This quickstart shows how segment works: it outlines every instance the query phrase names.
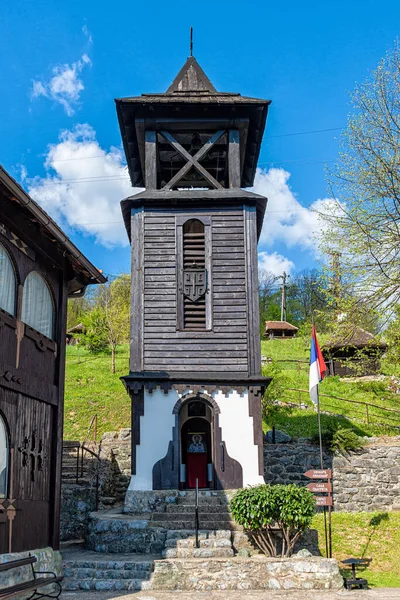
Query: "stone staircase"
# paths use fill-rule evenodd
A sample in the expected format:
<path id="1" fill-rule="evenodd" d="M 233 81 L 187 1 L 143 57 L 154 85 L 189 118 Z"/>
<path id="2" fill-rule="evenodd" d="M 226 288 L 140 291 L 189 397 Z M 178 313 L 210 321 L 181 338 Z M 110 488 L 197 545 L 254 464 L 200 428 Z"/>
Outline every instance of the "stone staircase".
<path id="1" fill-rule="evenodd" d="M 81 444 L 76 441 L 63 441 L 62 464 L 62 485 L 90 485 L 95 471 L 96 459 L 88 454 L 86 454 L 83 464 L 83 471 L 81 468 L 80 454 L 78 461 L 77 454 Z"/>
<path id="2" fill-rule="evenodd" d="M 195 492 L 190 491 L 183 495 L 178 497 L 176 503 L 166 505 L 165 512 L 154 512 L 151 516 L 151 525 L 154 527 L 161 527 L 170 530 L 190 530 L 195 528 Z M 199 529 L 212 531 L 219 530 L 233 530 L 238 528 L 231 517 L 226 499 L 220 495 L 205 495 L 199 494 Z"/>
<path id="3" fill-rule="evenodd" d="M 64 579 L 62 586 L 64 591 L 89 591 L 93 590 L 102 591 L 127 591 L 148 590 L 151 586 L 150 579 L 154 569 L 154 560 L 161 557 L 147 555 L 125 554 L 117 555 L 99 554 L 82 550 L 62 550 Z"/>
<path id="4" fill-rule="evenodd" d="M 213 531 L 200 531 L 198 536 L 199 540 L 199 548 L 196 547 L 195 531 L 168 531 L 165 543 L 165 548 L 162 554 L 163 558 L 173 559 L 178 558 L 228 558 L 234 556 L 234 551 L 232 545 L 232 535 L 230 530 L 217 530 Z"/>

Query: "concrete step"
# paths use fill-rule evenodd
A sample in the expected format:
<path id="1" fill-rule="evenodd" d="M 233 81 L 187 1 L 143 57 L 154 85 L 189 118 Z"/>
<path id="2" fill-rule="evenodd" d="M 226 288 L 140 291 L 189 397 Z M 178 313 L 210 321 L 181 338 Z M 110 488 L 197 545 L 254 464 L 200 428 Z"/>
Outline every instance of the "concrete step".
<path id="1" fill-rule="evenodd" d="M 230 530 L 224 530 L 218 529 L 213 531 L 207 530 L 199 530 L 198 535 L 199 539 L 202 540 L 211 539 L 209 540 L 218 539 L 222 539 L 231 540 L 231 535 L 232 535 Z M 168 531 L 166 536 L 166 540 L 195 540 L 195 529 L 188 529 L 186 530 L 172 530 Z"/>
<path id="2" fill-rule="evenodd" d="M 212 505 L 221 506 L 227 506 L 227 502 L 222 502 L 219 497 L 199 497 L 199 506 L 208 506 Z M 176 505 L 184 506 L 191 505 L 195 505 L 195 496 L 187 498 L 179 498 Z"/>
<path id="3" fill-rule="evenodd" d="M 65 578 L 62 584 L 63 591 L 90 591 L 94 590 L 99 591 L 137 591 L 142 590 L 142 591 L 151 589 L 151 582 L 140 579 L 90 579 L 81 579 L 81 580 Z"/>
<path id="4" fill-rule="evenodd" d="M 220 538 L 222 539 L 199 539 L 199 548 L 231 548 L 232 544 L 230 539 Z M 192 549 L 196 547 L 196 539 L 191 537 L 186 539 L 167 539 L 165 544 L 166 548 L 183 548 L 187 548 Z"/>
<path id="5" fill-rule="evenodd" d="M 163 558 L 228 558 L 234 556 L 234 552 L 232 548 L 203 548 L 168 548 L 163 551 Z"/>
<path id="6" fill-rule="evenodd" d="M 154 561 L 159 555 L 151 557 L 147 555 L 125 554 L 118 555 L 114 554 L 107 554 L 101 555 L 88 551 L 71 547 L 62 551 L 64 579 L 63 586 L 64 591 L 87 591 L 91 590 L 118 591 L 133 591 L 149 589 L 151 576 L 154 569 Z"/>
<path id="7" fill-rule="evenodd" d="M 64 567 L 64 574 L 65 578 L 81 580 L 82 579 L 94 579 L 98 580 L 107 579 L 145 579 L 146 572 L 135 569 L 114 569 L 104 570 L 85 568 L 72 568 Z M 148 573 L 150 578 L 151 569 Z"/>
<path id="8" fill-rule="evenodd" d="M 171 504 L 166 506 L 166 513 L 171 514 L 177 513 L 180 514 L 184 513 L 195 514 L 195 505 L 189 504 L 180 504 Z M 229 513 L 228 507 L 225 505 L 211 504 L 207 505 L 201 504 L 199 506 L 199 514 L 224 513 Z"/>
<path id="9" fill-rule="evenodd" d="M 152 513 L 151 520 L 162 521 L 166 521 L 185 520 L 195 518 L 195 509 L 188 511 L 170 511 L 163 513 Z M 202 520 L 218 520 L 229 521 L 231 520 L 231 516 L 229 512 L 225 510 L 223 511 L 218 511 L 203 509 L 199 509 L 199 518 Z"/>
<path id="10" fill-rule="evenodd" d="M 182 530 L 193 529 L 195 525 L 194 519 L 178 520 L 151 520 L 151 526 L 155 527 L 163 528 L 167 530 L 175 529 L 176 530 Z M 242 530 L 235 522 L 228 520 L 222 520 L 220 519 L 216 520 L 200 518 L 199 521 L 199 529 L 208 530 L 215 530 L 221 528 L 229 530 Z"/>

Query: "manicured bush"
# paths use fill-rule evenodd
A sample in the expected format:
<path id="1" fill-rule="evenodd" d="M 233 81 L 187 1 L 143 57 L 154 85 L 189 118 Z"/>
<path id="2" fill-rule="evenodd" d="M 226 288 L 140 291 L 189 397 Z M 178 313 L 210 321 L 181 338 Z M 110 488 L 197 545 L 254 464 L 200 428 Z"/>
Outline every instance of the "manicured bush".
<path id="1" fill-rule="evenodd" d="M 283 557 L 289 557 L 302 533 L 309 527 L 314 514 L 315 500 L 311 492 L 306 488 L 292 485 L 262 485 L 245 488 L 238 491 L 232 498 L 230 504 L 232 514 L 236 522 L 240 525 L 249 533 L 260 550 L 267 555 L 275 557 L 279 554 Z"/>

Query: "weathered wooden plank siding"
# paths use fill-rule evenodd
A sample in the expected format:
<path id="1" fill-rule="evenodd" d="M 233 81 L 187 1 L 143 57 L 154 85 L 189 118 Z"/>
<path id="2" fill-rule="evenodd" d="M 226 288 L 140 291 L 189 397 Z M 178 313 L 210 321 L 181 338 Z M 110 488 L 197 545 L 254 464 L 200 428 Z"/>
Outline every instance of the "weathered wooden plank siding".
<path id="1" fill-rule="evenodd" d="M 244 215 L 241 209 L 201 213 L 211 217 L 212 265 L 209 282 L 212 287 L 212 330 L 191 332 L 177 330 L 177 274 L 176 222 L 175 215 L 170 212 L 145 211 L 144 216 L 143 255 L 144 280 L 143 369 L 153 371 L 247 373 L 249 369 L 246 265 Z M 196 218 L 194 213 L 187 218 Z"/>

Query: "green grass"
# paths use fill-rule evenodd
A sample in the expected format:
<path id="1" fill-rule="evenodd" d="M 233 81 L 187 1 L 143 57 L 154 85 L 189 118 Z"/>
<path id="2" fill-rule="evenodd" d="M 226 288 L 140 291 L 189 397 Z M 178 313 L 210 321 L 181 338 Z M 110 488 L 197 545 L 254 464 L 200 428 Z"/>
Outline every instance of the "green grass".
<path id="1" fill-rule="evenodd" d="M 398 435 L 400 424 L 400 396 L 388 389 L 388 379 L 350 382 L 336 376 L 325 378 L 319 387 L 321 410 L 340 416 L 332 416 L 322 415 L 323 423 L 339 420 L 343 426 L 353 426 L 360 435 Z M 277 361 L 280 369 L 281 392 L 279 400 L 290 403 L 311 405 L 308 392 L 309 364 L 309 341 L 301 337 L 290 340 L 270 340 L 262 342 L 262 355 Z M 274 425 L 292 435 L 303 437 L 309 437 L 317 432 L 317 417 L 312 409 L 303 410 L 295 408 L 289 414 L 284 412 L 266 426 Z M 364 405 L 349 403 L 333 396 L 372 405 L 368 407 L 368 414 Z M 391 408 L 399 411 L 399 414 L 386 412 L 383 408 Z M 289 390 L 290 388 L 305 390 L 301 393 Z M 385 374 L 391 374 L 389 368 L 385 364 Z M 270 367 L 266 366 L 263 371 L 267 375 Z M 320 344 L 324 337 L 320 336 Z M 329 399 L 323 395 L 329 395 Z"/>
<path id="2" fill-rule="evenodd" d="M 125 345 L 118 348 L 116 358 L 116 374 L 111 374 L 111 358 L 109 354 L 93 355 L 81 348 L 69 346 L 67 351 L 64 438 L 84 440 L 92 415 L 98 414 L 98 434 L 130 426 L 130 400 L 119 377 L 129 372 L 129 346 Z M 298 392 L 290 392 L 286 388 L 296 388 L 308 390 L 308 367 L 309 339 L 296 338 L 291 340 L 262 341 L 262 355 L 281 361 L 303 360 L 307 363 L 280 362 L 282 384 L 284 389 L 281 400 L 293 403 L 310 403 L 307 391 L 299 396 Z M 385 412 L 375 408 L 369 408 L 370 425 L 366 425 L 366 415 L 364 407 L 321 396 L 321 407 L 337 416 L 322 415 L 323 424 L 331 421 L 353 427 L 359 435 L 399 434 L 399 430 L 393 427 L 376 425 L 380 422 L 390 424 Z M 337 377 L 328 377 L 320 384 L 320 392 L 400 410 L 400 396 L 388 391 L 387 381 L 349 382 L 342 381 Z M 266 428 L 273 425 L 293 436 L 302 437 L 310 437 L 317 432 L 317 416 L 312 409 L 303 410 L 296 408 L 289 412 L 284 411 L 274 417 L 274 421 L 265 423 Z M 394 415 L 396 424 L 400 425 L 400 415 Z M 390 374 L 389 368 L 385 365 L 385 373 Z"/>
<path id="3" fill-rule="evenodd" d="M 92 416 L 97 413 L 98 417 L 98 439 L 104 432 L 117 430 L 130 426 L 131 420 L 131 412 L 130 399 L 122 383 L 119 378 L 129 373 L 129 345 L 118 347 L 116 357 L 116 374 L 111 374 L 111 354 L 91 354 L 83 349 L 71 346 L 67 347 L 64 423 L 64 439 L 83 441 Z"/>
<path id="4" fill-rule="evenodd" d="M 400 513 L 393 512 L 389 513 L 332 513 L 332 541 L 333 557 L 339 560 L 352 557 L 373 559 L 367 569 L 358 571 L 358 576 L 363 576 L 368 580 L 370 587 L 400 587 Z M 317 514 L 313 520 L 312 527 L 317 529 L 319 538 L 319 546 L 322 554 L 325 555 L 325 543 L 323 514 Z"/>

